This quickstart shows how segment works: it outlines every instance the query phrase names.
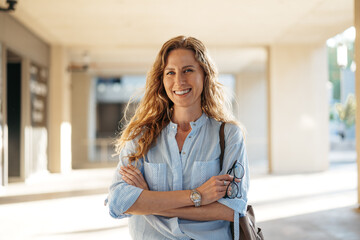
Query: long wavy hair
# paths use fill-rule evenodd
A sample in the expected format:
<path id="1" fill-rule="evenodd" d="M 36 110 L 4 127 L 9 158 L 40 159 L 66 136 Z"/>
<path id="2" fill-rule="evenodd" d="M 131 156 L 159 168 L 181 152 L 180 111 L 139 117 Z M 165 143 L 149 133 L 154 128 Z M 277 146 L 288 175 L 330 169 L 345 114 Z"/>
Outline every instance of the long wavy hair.
<path id="1" fill-rule="evenodd" d="M 217 70 L 211 59 L 205 46 L 202 42 L 197 39 L 192 37 L 178 36 L 167 41 L 161 48 L 151 69 L 147 74 L 145 92 L 133 116 L 115 141 L 115 147 L 118 154 L 124 146 L 126 142 L 136 139 L 137 143 L 137 147 L 135 152 L 128 156 L 130 162 L 135 161 L 144 156 L 145 156 L 156 140 L 163 128 L 167 126 L 171 120 L 173 103 L 169 98 L 166 93 L 163 82 L 163 75 L 169 53 L 173 50 L 178 49 L 187 49 L 192 50 L 195 54 L 195 58 L 202 68 L 204 72 L 204 82 L 203 91 L 201 95 L 201 104 L 202 110 L 208 116 L 218 121 L 229 122 L 239 125 L 232 114 L 230 101 L 226 97 L 223 87 L 218 81 L 217 76 Z"/>

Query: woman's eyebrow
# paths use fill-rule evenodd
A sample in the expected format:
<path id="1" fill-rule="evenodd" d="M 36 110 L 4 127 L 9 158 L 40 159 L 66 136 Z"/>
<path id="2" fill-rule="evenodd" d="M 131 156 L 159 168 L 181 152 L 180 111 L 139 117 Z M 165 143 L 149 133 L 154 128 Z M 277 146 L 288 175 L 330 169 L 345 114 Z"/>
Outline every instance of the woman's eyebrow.
<path id="1" fill-rule="evenodd" d="M 196 68 L 195 67 L 194 65 L 189 65 L 182 67 L 182 69 L 190 67 L 192 68 Z"/>
<path id="2" fill-rule="evenodd" d="M 191 68 L 195 68 L 195 66 L 193 65 L 185 65 L 187 66 L 183 66 L 182 69 L 189 68 L 190 67 Z M 173 70 L 176 68 L 172 67 L 167 67 L 163 70 Z"/>

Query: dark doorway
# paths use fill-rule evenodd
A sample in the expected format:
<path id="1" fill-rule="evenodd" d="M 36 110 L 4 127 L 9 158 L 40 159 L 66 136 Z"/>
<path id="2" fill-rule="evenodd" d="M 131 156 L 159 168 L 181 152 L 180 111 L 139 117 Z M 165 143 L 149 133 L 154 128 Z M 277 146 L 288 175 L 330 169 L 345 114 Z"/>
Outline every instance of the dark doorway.
<path id="1" fill-rule="evenodd" d="M 21 147 L 21 58 L 12 52 L 7 50 L 7 113 L 8 135 L 8 176 L 10 177 L 21 178 L 21 163 L 20 159 Z"/>

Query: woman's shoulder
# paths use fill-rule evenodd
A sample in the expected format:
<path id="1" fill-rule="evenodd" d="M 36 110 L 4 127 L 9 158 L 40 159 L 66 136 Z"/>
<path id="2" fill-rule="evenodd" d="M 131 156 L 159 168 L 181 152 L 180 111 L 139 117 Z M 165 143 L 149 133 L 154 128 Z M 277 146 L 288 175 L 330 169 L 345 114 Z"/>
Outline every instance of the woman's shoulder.
<path id="1" fill-rule="evenodd" d="M 244 140 L 246 131 L 244 127 L 241 123 L 235 122 L 225 122 L 224 132 L 225 136 L 225 141 L 229 142 L 227 141 L 233 142 L 235 141 L 240 142 Z M 216 119 L 210 118 L 211 120 L 211 125 L 218 127 L 219 130 L 220 128 L 220 127 L 223 122 L 215 120 Z"/>
<path id="2" fill-rule="evenodd" d="M 123 146 L 124 146 L 123 149 L 124 150 L 127 152 L 132 152 L 136 151 L 139 145 L 139 140 L 142 134 L 139 134 L 139 135 L 132 139 L 128 140 L 126 140 Z"/>

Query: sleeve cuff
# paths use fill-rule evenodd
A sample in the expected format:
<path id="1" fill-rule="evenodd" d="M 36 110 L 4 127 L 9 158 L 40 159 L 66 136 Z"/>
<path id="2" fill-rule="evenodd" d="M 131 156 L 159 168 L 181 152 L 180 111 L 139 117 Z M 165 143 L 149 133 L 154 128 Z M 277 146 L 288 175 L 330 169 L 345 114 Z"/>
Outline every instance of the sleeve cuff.
<path id="1" fill-rule="evenodd" d="M 115 218 L 119 219 L 131 216 L 131 214 L 124 213 L 135 203 L 135 202 L 143 191 L 143 189 L 129 185 L 124 188 L 120 188 L 120 187 L 114 190 L 111 195 L 108 199 L 109 207 L 109 212 L 112 217 Z"/>
<path id="2" fill-rule="evenodd" d="M 232 209 L 239 214 L 240 214 L 240 218 L 241 217 L 246 215 L 246 211 L 247 203 L 244 199 L 230 199 L 222 198 L 218 200 L 218 202 Z"/>

